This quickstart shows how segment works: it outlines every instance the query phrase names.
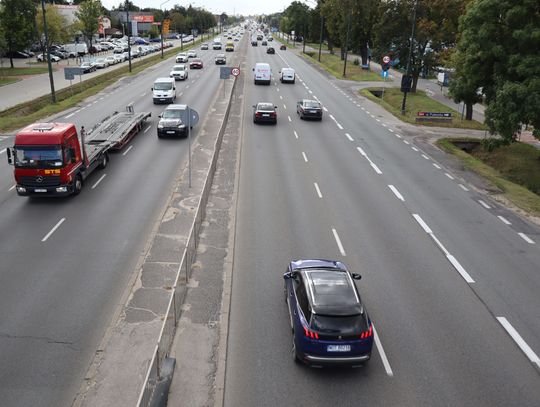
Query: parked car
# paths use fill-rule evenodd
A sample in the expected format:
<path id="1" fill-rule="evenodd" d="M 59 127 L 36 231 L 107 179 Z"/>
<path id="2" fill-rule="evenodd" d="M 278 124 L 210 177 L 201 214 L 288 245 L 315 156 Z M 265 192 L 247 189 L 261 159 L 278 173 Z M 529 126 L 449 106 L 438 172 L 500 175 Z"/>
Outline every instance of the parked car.
<path id="1" fill-rule="evenodd" d="M 374 338 L 373 326 L 354 282 L 362 277 L 358 274 L 349 272 L 344 264 L 338 261 L 326 260 L 298 260 L 290 263 L 284 275 L 284 291 L 292 332 L 292 354 L 294 361 L 320 367 L 341 365 L 356 366 L 364 365 L 370 360 Z"/>
<path id="2" fill-rule="evenodd" d="M 117 54 L 121 54 L 121 53 L 125 52 L 123 46 L 118 45 L 114 47 L 113 52 L 113 53 Z"/>
<path id="3" fill-rule="evenodd" d="M 110 55 L 110 56 L 105 57 L 105 59 L 109 65 L 109 66 L 117 64 L 118 62 L 116 58 L 114 56 Z"/>
<path id="4" fill-rule="evenodd" d="M 96 71 L 96 66 L 87 61 L 88 62 L 83 62 L 79 67 L 83 69 L 83 73 L 88 73 Z"/>
<path id="5" fill-rule="evenodd" d="M 121 54 L 113 54 L 114 59 L 115 57 L 116 63 L 120 63 L 125 61 L 125 57 L 123 53 Z"/>
<path id="6" fill-rule="evenodd" d="M 182 64 L 176 64 L 178 65 L 174 65 L 170 73 L 170 77 L 175 79 L 176 80 L 186 80 L 188 77 L 188 70 L 186 69 L 186 65 Z"/>
<path id="7" fill-rule="evenodd" d="M 312 118 L 318 120 L 322 120 L 322 110 L 323 112 L 322 106 L 318 101 L 314 100 L 302 99 L 297 104 L 297 113 L 300 117 L 302 119 Z"/>
<path id="8" fill-rule="evenodd" d="M 64 52 L 60 50 L 56 49 L 57 50 L 52 50 L 50 51 L 51 55 L 53 55 L 62 59 L 67 59 L 69 56 L 67 52 Z"/>
<path id="9" fill-rule="evenodd" d="M 190 69 L 201 69 L 203 68 L 203 64 L 202 60 L 198 58 L 195 58 L 191 60 L 189 64 Z"/>
<path id="10" fill-rule="evenodd" d="M 276 124 L 277 122 L 277 107 L 273 103 L 265 102 L 260 102 L 253 106 L 253 122 L 256 123 L 266 122 Z"/>
<path id="11" fill-rule="evenodd" d="M 10 52 L 7 52 L 5 55 L 6 58 L 30 58 L 31 56 L 27 53 L 23 51 L 14 51 Z"/>
<path id="12" fill-rule="evenodd" d="M 275 49 L 272 47 L 268 47 L 266 51 L 267 54 L 275 54 Z"/>
<path id="13" fill-rule="evenodd" d="M 215 58 L 215 64 L 218 65 L 225 65 L 226 63 L 226 58 L 225 54 L 218 54 Z"/>
<path id="14" fill-rule="evenodd" d="M 37 57 L 37 61 L 42 62 L 48 61 L 47 60 L 47 55 L 42 54 L 38 54 Z M 51 60 L 51 62 L 57 62 L 61 60 L 61 58 L 55 55 L 51 54 L 50 56 Z"/>
<path id="15" fill-rule="evenodd" d="M 99 58 L 95 60 L 95 64 L 98 69 L 103 69 L 108 67 L 109 65 L 109 64 L 105 58 Z"/>

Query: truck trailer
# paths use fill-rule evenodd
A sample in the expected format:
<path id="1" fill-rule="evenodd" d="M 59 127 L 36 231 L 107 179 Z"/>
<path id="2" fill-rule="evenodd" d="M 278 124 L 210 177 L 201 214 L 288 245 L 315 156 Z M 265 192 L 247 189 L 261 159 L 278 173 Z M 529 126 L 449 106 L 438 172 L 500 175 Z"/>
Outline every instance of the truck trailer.
<path id="1" fill-rule="evenodd" d="M 128 105 L 125 112 L 115 112 L 94 126 L 90 131 L 86 131 L 83 126 L 78 133 L 75 124 L 51 122 L 43 123 L 34 123 L 24 128 L 16 134 L 14 146 L 7 149 L 8 160 L 9 164 L 14 166 L 14 172 L 17 194 L 21 196 L 57 196 L 76 195 L 80 193 L 85 179 L 95 170 L 105 168 L 108 163 L 110 151 L 120 149 L 140 131 L 147 118 L 151 116 L 150 112 L 135 113 L 132 105 Z"/>

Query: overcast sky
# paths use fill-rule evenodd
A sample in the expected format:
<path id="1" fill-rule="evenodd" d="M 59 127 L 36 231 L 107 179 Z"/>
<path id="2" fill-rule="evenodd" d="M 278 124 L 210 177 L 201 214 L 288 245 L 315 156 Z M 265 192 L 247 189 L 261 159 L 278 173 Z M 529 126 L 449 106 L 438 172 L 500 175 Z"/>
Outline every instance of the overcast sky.
<path id="1" fill-rule="evenodd" d="M 200 7 L 216 14 L 224 12 L 230 15 L 234 13 L 244 15 L 269 14 L 281 11 L 287 7 L 293 0 L 267 0 L 259 3 L 257 0 L 186 0 L 182 1 L 176 0 L 170 0 L 163 5 L 163 9 L 170 9 L 176 5 L 186 6 L 191 4 L 195 7 Z M 159 8 L 161 4 L 166 0 L 132 0 L 135 5 L 142 8 L 148 7 Z M 116 7 L 124 1 L 122 0 L 101 0 L 103 6 L 109 9 Z"/>

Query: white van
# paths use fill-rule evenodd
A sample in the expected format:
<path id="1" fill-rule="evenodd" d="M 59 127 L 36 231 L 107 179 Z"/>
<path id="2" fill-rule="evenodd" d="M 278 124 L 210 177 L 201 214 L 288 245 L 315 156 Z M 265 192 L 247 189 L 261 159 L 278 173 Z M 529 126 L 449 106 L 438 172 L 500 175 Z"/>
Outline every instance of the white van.
<path id="1" fill-rule="evenodd" d="M 295 70 L 292 68 L 288 68 L 286 67 L 281 69 L 280 74 L 280 81 L 283 83 L 295 83 Z"/>
<path id="2" fill-rule="evenodd" d="M 164 103 L 173 103 L 176 98 L 175 78 L 168 78 L 162 77 L 164 78 L 157 78 L 154 83 L 153 87 L 151 88 L 153 95 L 153 104 Z"/>
<path id="3" fill-rule="evenodd" d="M 80 56 L 82 56 L 88 53 L 88 47 L 86 43 L 73 43 L 71 44 L 67 44 L 63 45 L 63 49 L 69 54 L 73 54 L 75 53 L 79 55 Z"/>
<path id="4" fill-rule="evenodd" d="M 253 68 L 254 74 L 254 83 L 257 84 L 265 84 L 270 85 L 271 81 L 271 77 L 272 77 L 270 65 L 267 63 L 256 63 L 255 68 Z"/>
<path id="5" fill-rule="evenodd" d="M 215 38 L 213 42 L 212 48 L 215 50 L 220 50 L 222 49 L 222 45 L 221 38 Z"/>

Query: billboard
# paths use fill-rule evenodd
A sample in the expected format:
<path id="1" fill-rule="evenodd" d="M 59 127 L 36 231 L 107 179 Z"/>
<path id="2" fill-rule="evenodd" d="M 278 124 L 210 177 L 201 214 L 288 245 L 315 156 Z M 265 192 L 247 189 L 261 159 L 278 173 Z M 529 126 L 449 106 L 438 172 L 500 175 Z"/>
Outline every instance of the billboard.
<path id="1" fill-rule="evenodd" d="M 152 15 L 135 15 L 131 17 L 133 22 L 134 21 L 141 23 L 153 23 L 154 21 L 154 16 Z"/>

